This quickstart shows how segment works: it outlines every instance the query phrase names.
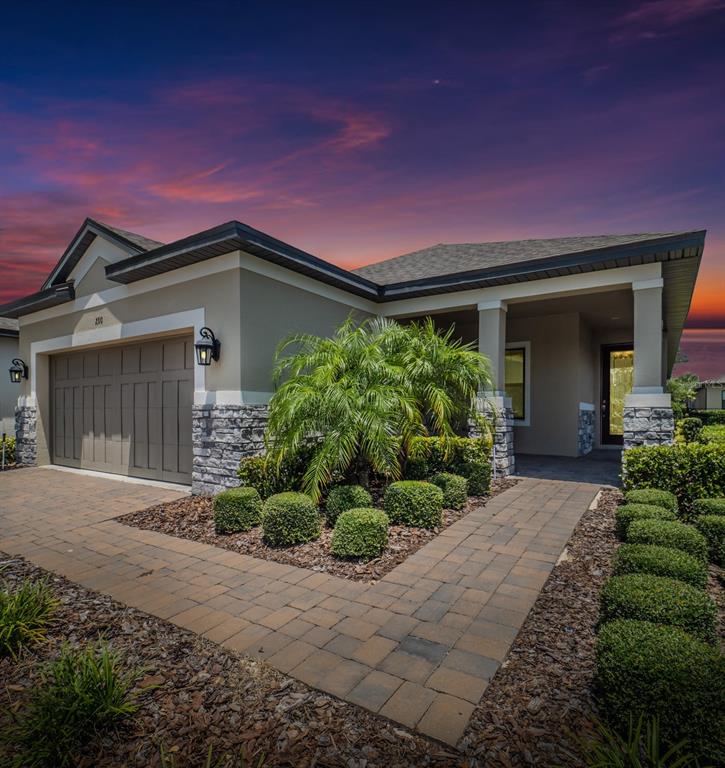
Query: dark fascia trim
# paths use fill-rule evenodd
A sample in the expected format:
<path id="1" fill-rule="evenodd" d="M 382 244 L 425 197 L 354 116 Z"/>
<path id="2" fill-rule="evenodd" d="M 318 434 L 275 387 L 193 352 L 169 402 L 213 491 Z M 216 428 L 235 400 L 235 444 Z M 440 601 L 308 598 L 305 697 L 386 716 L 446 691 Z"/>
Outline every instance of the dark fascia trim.
<path id="1" fill-rule="evenodd" d="M 17 330 L 4 328 L 0 328 L 0 338 L 19 338 L 19 331 Z"/>
<path id="2" fill-rule="evenodd" d="M 614 259 L 635 260 L 649 254 L 671 250 L 683 250 L 687 248 L 703 248 L 706 230 L 685 233 L 674 237 L 654 238 L 636 243 L 612 246 L 522 262 L 425 279 L 388 284 L 382 287 L 381 301 L 390 301 L 448 291 L 459 291 L 478 287 L 482 283 L 494 281 L 498 284 L 540 279 L 553 270 L 602 270 Z"/>
<path id="3" fill-rule="evenodd" d="M 132 255 L 144 253 L 143 249 L 130 241 L 109 229 L 98 221 L 87 217 L 84 222 L 55 266 L 43 285 L 42 290 L 64 282 L 72 270 L 88 249 L 97 236 L 101 235 Z"/>
<path id="4" fill-rule="evenodd" d="M 232 221 L 214 228 L 121 261 L 105 267 L 108 279 L 123 283 L 129 283 L 185 265 L 217 256 L 224 251 L 201 252 L 205 248 L 224 248 L 245 250 L 267 260 L 379 303 L 436 293 L 460 291 L 485 285 L 493 281 L 498 284 L 543 278 L 553 270 L 574 271 L 605 269 L 614 259 L 635 261 L 656 251 L 681 250 L 691 247 L 702 248 L 705 238 L 706 230 L 688 232 L 681 235 L 657 238 L 630 244 L 612 246 L 484 269 L 391 284 L 383 286 L 332 264 L 236 221 Z"/>
<path id="5" fill-rule="evenodd" d="M 57 284 L 13 302 L 0 306 L 0 316 L 15 318 L 71 301 L 75 298 L 75 293 L 73 280 L 63 283 Z"/>
<path id="6" fill-rule="evenodd" d="M 377 284 L 237 221 L 231 221 L 208 230 L 115 263 L 106 267 L 107 278 L 124 284 L 165 272 L 186 264 L 193 263 L 220 255 L 221 251 L 204 253 L 201 249 L 227 247 L 231 250 L 245 250 L 268 261 L 281 264 L 294 271 L 309 275 L 319 280 L 376 301 L 380 290 Z"/>

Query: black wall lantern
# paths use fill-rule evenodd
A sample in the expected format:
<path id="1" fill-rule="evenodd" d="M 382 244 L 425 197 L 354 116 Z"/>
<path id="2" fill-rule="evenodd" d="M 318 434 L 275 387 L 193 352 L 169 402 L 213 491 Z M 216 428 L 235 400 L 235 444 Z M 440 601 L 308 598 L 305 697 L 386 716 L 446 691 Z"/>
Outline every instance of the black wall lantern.
<path id="1" fill-rule="evenodd" d="M 198 365 L 209 366 L 212 361 L 218 361 L 220 354 L 220 344 L 209 327 L 202 327 L 200 331 L 200 338 L 196 341 L 195 346 Z"/>
<path id="2" fill-rule="evenodd" d="M 9 371 L 11 383 L 21 383 L 22 379 L 28 379 L 28 366 L 21 360 L 16 358 L 11 361 L 12 363 Z"/>

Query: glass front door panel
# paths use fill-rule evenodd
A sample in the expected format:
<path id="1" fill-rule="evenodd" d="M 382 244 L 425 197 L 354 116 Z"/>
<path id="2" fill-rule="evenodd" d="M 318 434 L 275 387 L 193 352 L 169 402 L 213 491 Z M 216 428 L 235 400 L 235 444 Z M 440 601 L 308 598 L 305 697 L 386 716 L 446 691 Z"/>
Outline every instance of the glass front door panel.
<path id="1" fill-rule="evenodd" d="M 633 384 L 634 364 L 634 354 L 632 350 L 609 350 L 609 376 L 608 431 L 610 436 L 622 437 L 624 430 L 623 419 L 625 399 L 626 395 L 631 393 Z"/>

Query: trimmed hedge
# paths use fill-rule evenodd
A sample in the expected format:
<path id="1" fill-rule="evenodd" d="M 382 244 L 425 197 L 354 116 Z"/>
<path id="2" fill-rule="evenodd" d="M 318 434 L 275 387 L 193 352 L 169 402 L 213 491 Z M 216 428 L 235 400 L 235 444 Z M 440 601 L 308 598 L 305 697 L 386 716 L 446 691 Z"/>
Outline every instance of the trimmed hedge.
<path id="1" fill-rule="evenodd" d="M 696 519 L 694 525 L 707 541 L 709 557 L 710 561 L 721 567 L 725 567 L 725 516 L 721 515 L 703 515 Z"/>
<path id="2" fill-rule="evenodd" d="M 701 442 L 706 443 L 711 443 L 717 445 L 725 446 L 725 424 L 714 424 L 703 427 L 701 435 Z"/>
<path id="3" fill-rule="evenodd" d="M 625 539 L 629 525 L 635 520 L 656 519 L 672 521 L 676 521 L 676 516 L 671 510 L 655 505 L 649 504 L 629 503 L 623 505 L 618 508 L 615 514 L 617 533 L 620 539 Z"/>
<path id="4" fill-rule="evenodd" d="M 288 546 L 309 541 L 318 538 L 321 533 L 321 519 L 317 508 L 311 498 L 304 494 L 292 492 L 286 492 L 270 496 L 264 504 L 262 524 L 264 539 L 270 544 L 276 546 Z"/>
<path id="5" fill-rule="evenodd" d="M 459 475 L 445 472 L 441 472 L 433 476 L 429 481 L 443 490 L 443 503 L 445 508 L 452 509 L 461 509 L 466 503 L 468 496 L 468 482 L 466 478 Z"/>
<path id="6" fill-rule="evenodd" d="M 600 595 L 600 621 L 604 623 L 617 619 L 629 619 L 647 621 L 657 624 L 677 626 L 705 642 L 714 642 L 717 611 L 715 602 L 702 590 L 675 579 L 647 574 L 635 573 L 611 577 L 605 584 Z"/>
<path id="7" fill-rule="evenodd" d="M 710 425 L 725 424 L 725 409 L 711 409 L 709 410 L 700 410 L 691 412 L 693 416 L 700 418 L 705 425 Z"/>
<path id="8" fill-rule="evenodd" d="M 623 544 L 616 552 L 613 562 L 613 574 L 617 576 L 633 573 L 641 573 L 667 577 L 687 583 L 697 588 L 704 589 L 707 583 L 708 572 L 706 566 L 699 560 L 680 550 L 661 546 L 637 544 Z"/>
<path id="9" fill-rule="evenodd" d="M 442 471 L 459 475 L 468 479 L 468 492 L 472 495 L 485 495 L 490 491 L 491 474 L 490 441 L 484 438 L 444 437 L 417 437 L 412 440 L 405 466 L 405 478 L 423 480 Z"/>
<path id="10" fill-rule="evenodd" d="M 627 542 L 635 544 L 650 544 L 673 548 L 686 552 L 706 564 L 708 556 L 708 548 L 706 539 L 692 526 L 678 522 L 659 520 L 640 520 L 631 522 L 627 531 Z"/>
<path id="11" fill-rule="evenodd" d="M 692 510 L 695 517 L 702 515 L 725 515 L 725 498 L 713 498 L 709 499 L 698 499 L 693 502 Z"/>
<path id="12" fill-rule="evenodd" d="M 626 734 L 631 718 L 635 723 L 642 716 L 658 716 L 663 739 L 669 746 L 686 738 L 694 752 L 715 762 L 722 756 L 718 742 L 723 731 L 722 704 L 725 697 L 725 659 L 714 649 L 675 627 L 654 625 L 645 621 L 618 620 L 602 626 L 599 636 L 596 653 L 596 687 L 601 711 L 613 727 Z"/>
<path id="13" fill-rule="evenodd" d="M 332 488 L 328 495 L 325 507 L 325 514 L 329 524 L 334 525 L 340 514 L 348 510 L 356 508 L 368 508 L 372 507 L 372 498 L 370 494 L 366 489 L 359 485 L 340 485 Z"/>
<path id="14" fill-rule="evenodd" d="M 262 514 L 262 501 L 259 494 L 255 488 L 248 487 L 230 488 L 214 496 L 213 507 L 214 523 L 216 533 L 221 534 L 233 533 L 250 530 L 254 526 L 260 523 Z"/>
<path id="15" fill-rule="evenodd" d="M 650 487 L 667 490 L 675 494 L 678 500 L 681 517 L 687 518 L 691 512 L 694 499 L 725 496 L 725 446 L 713 444 L 687 444 L 664 446 L 643 446 L 629 449 L 623 453 L 623 477 L 625 490 Z"/>
<path id="16" fill-rule="evenodd" d="M 330 549 L 333 554 L 339 557 L 354 557 L 368 560 L 379 556 L 387 546 L 388 538 L 389 519 L 383 511 L 372 508 L 354 508 L 342 512 L 337 519 L 333 532 Z"/>
<path id="17" fill-rule="evenodd" d="M 697 417 L 687 417 L 680 420 L 677 426 L 682 437 L 686 443 L 701 442 L 702 440 L 703 421 Z"/>
<path id="18" fill-rule="evenodd" d="M 673 493 L 663 490 L 655 488 L 642 488 L 628 491 L 625 495 L 625 502 L 629 504 L 641 504 L 658 506 L 671 511 L 675 516 L 678 510 L 677 498 Z"/>
<path id="19" fill-rule="evenodd" d="M 428 482 L 412 480 L 394 482 L 386 490 L 384 497 L 384 509 L 389 518 L 391 523 L 424 528 L 434 528 L 442 525 L 443 491 L 437 486 Z"/>

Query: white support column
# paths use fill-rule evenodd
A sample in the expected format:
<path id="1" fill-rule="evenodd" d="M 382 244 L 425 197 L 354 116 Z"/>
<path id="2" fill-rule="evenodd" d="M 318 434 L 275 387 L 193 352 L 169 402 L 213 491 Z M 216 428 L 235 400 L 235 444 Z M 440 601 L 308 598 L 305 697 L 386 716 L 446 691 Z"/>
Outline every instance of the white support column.
<path id="1" fill-rule="evenodd" d="M 493 381 L 493 394 L 501 397 L 505 396 L 505 359 L 506 337 L 506 320 L 507 306 L 505 301 L 492 301 L 478 304 L 478 351 L 489 358 L 491 362 Z"/>

